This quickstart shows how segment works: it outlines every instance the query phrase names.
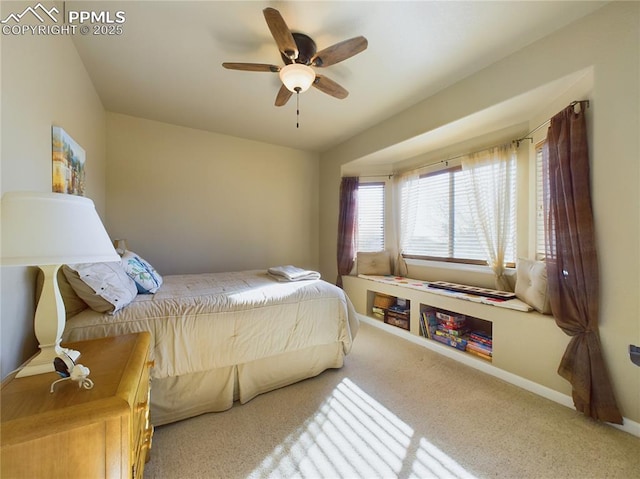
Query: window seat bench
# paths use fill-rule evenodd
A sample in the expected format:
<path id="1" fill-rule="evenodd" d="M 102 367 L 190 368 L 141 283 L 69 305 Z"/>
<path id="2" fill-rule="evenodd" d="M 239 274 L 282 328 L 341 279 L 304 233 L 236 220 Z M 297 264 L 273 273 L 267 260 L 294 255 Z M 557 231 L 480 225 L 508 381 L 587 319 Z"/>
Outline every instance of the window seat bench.
<path id="1" fill-rule="evenodd" d="M 361 275 L 357 276 L 343 276 L 343 287 L 363 321 L 395 334 L 427 348 L 553 400 L 572 407 L 570 384 L 557 374 L 557 369 L 569 339 L 555 323 L 553 316 L 536 312 L 518 300 L 496 302 L 485 298 L 440 290 L 428 287 L 428 282 L 406 278 Z M 489 332 L 492 336 L 493 348 L 491 362 L 422 336 L 420 332 L 420 316 L 427 310 L 432 308 L 464 315 L 472 320 L 472 327 Z M 374 311 L 374 301 L 377 293 L 408 300 L 409 318 L 408 331 L 386 323 Z"/>

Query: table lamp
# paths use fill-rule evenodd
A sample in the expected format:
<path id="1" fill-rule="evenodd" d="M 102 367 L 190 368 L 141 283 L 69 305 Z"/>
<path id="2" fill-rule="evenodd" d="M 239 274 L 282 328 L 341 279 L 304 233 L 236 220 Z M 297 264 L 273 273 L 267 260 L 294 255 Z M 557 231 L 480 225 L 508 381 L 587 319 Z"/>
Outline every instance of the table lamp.
<path id="1" fill-rule="evenodd" d="M 65 323 L 65 311 L 57 280 L 57 271 L 64 264 L 106 262 L 115 262 L 120 260 L 91 200 L 84 197 L 58 193 L 26 192 L 7 192 L 1 198 L 1 241 L 0 246 L 2 266 L 38 266 L 44 273 L 43 289 L 35 312 L 34 329 L 40 350 L 18 373 L 17 377 L 29 376 L 54 371 L 53 361 L 61 352 L 65 352 L 75 361 L 80 356 L 79 352 L 61 348 L 60 343 Z"/>
<path id="2" fill-rule="evenodd" d="M 128 249 L 126 239 L 114 239 L 113 242 L 114 247 L 119 256 L 122 256 Z"/>

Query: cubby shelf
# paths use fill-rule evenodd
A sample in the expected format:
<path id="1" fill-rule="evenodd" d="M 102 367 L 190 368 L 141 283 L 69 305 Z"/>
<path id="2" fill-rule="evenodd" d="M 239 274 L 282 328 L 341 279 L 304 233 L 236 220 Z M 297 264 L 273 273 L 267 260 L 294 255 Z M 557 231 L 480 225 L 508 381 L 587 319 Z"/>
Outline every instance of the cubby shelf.
<path id="1" fill-rule="evenodd" d="M 425 340 L 441 346 L 451 347 L 463 353 L 467 353 L 483 360 L 491 362 L 491 354 L 467 348 L 468 340 L 468 333 L 472 332 L 483 335 L 492 340 L 492 322 L 471 316 L 457 315 L 455 312 L 436 307 L 430 304 L 419 303 L 419 314 L 413 316 L 413 321 L 418 323 L 419 336 Z M 411 301 L 403 297 L 392 296 L 368 289 L 367 294 L 367 316 L 372 318 L 411 332 Z M 447 332 L 443 321 L 437 317 L 444 315 L 451 316 L 458 316 L 461 322 L 461 328 Z"/>
<path id="2" fill-rule="evenodd" d="M 426 340 L 438 343 L 486 361 L 491 362 L 493 345 L 492 338 L 492 322 L 471 316 L 462 315 L 426 304 L 420 304 L 420 336 Z M 447 321 L 445 318 L 452 318 Z M 483 344 L 479 344 L 482 339 Z"/>
<path id="3" fill-rule="evenodd" d="M 343 276 L 344 289 L 358 313 L 369 318 L 376 324 L 384 323 L 382 318 L 373 315 L 374 296 L 379 293 L 406 299 L 410 302 L 410 323 L 407 331 L 389 326 L 384 329 L 424 345 L 434 351 L 472 365 L 477 365 L 480 369 L 500 376 L 499 370 L 537 384 L 559 391 L 567 391 L 565 381 L 557 375 L 557 368 L 568 339 L 556 325 L 553 317 L 535 312 L 526 312 L 469 301 L 455 297 L 433 293 L 425 289 L 420 290 L 392 283 L 386 283 L 355 276 Z M 491 362 L 421 336 L 419 319 L 422 312 L 430 307 L 465 315 L 473 321 L 473 327 L 491 334 L 493 343 Z M 511 377 L 510 381 L 519 382 L 517 378 Z"/>

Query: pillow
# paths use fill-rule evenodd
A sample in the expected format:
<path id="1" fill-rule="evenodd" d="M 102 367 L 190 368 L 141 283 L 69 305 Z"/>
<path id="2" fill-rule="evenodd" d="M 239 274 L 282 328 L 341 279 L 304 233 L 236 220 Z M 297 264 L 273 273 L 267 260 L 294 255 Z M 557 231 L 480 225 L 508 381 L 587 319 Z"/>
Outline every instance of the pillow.
<path id="1" fill-rule="evenodd" d="M 531 306 L 536 310 L 544 314 L 551 314 L 551 309 L 548 294 L 547 274 L 546 265 L 543 261 L 537 261 L 519 258 L 517 262 L 516 269 L 516 278 L 515 293 L 518 298 Z"/>
<path id="2" fill-rule="evenodd" d="M 63 265 L 63 272 L 72 287 L 79 297 L 83 299 L 90 308 L 97 312 L 113 314 L 130 303 L 137 296 L 137 289 L 134 281 L 126 274 L 120 262 L 111 262 L 109 263 L 95 263 L 68 265 Z"/>
<path id="3" fill-rule="evenodd" d="M 357 274 L 374 275 L 387 275 L 391 274 L 391 270 L 389 253 L 385 251 L 378 252 L 357 252 Z"/>
<path id="4" fill-rule="evenodd" d="M 88 308 L 88 305 L 78 296 L 69 283 L 64 274 L 62 267 L 58 271 L 57 277 L 58 287 L 64 304 L 66 319 L 68 319 L 78 314 Z M 36 293 L 38 299 L 42 291 L 44 280 L 44 273 L 39 269 L 38 271 L 36 287 Z"/>
<path id="5" fill-rule="evenodd" d="M 157 292 L 163 282 L 162 278 L 150 264 L 134 252 L 126 250 L 122 257 L 122 266 L 127 275 L 134 280 L 138 292 L 144 294 L 151 294 Z"/>

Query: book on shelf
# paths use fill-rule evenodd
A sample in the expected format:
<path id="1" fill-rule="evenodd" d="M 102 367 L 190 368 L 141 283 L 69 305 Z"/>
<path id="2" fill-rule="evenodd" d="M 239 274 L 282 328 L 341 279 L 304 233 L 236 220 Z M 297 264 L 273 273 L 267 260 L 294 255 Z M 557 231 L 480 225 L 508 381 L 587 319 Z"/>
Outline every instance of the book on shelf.
<path id="1" fill-rule="evenodd" d="M 490 344 L 483 343 L 476 341 L 470 337 L 468 337 L 468 341 L 478 346 L 479 348 L 489 350 L 487 351 L 491 351 L 492 349 L 492 345 Z"/>
<path id="2" fill-rule="evenodd" d="M 420 336 L 425 337 L 429 337 L 427 333 L 427 329 L 425 323 L 424 315 L 422 314 L 421 313 L 419 320 L 419 328 Z"/>
<path id="3" fill-rule="evenodd" d="M 442 325 L 448 328 L 454 329 L 463 328 L 467 326 L 466 319 L 465 321 L 457 322 L 452 322 L 436 319 L 437 323 Z"/>
<path id="4" fill-rule="evenodd" d="M 453 335 L 450 334 L 440 330 L 436 330 L 435 333 L 436 336 L 443 337 L 451 341 L 455 342 L 459 344 L 465 345 L 467 344 L 467 340 L 461 337 Z"/>
<path id="5" fill-rule="evenodd" d="M 474 342 L 478 344 L 489 348 L 490 350 L 492 347 L 492 343 L 483 342 L 476 339 L 470 335 L 468 337 L 469 340 Z"/>
<path id="6" fill-rule="evenodd" d="M 436 335 L 435 334 L 432 338 L 433 340 L 449 345 L 449 341 L 448 338 Z"/>
<path id="7" fill-rule="evenodd" d="M 386 310 L 386 311 L 393 314 L 406 316 L 410 314 L 410 310 L 408 309 L 404 310 L 392 308 L 390 308 Z"/>
<path id="8" fill-rule="evenodd" d="M 437 321 L 434 310 L 427 310 L 422 312 L 421 311 L 420 319 L 424 325 L 425 331 L 425 337 L 431 339 L 436 329 L 437 325 Z"/>
<path id="9" fill-rule="evenodd" d="M 468 344 L 467 347 L 466 352 L 486 360 L 491 361 L 492 361 L 492 356 L 485 354 L 481 352 L 476 351 L 468 348 Z"/>
<path id="10" fill-rule="evenodd" d="M 396 304 L 397 306 L 405 309 L 409 309 L 410 301 L 404 298 L 402 298 L 398 297 L 397 299 L 396 297 Z"/>
<path id="11" fill-rule="evenodd" d="M 467 345 L 467 350 L 472 350 L 490 356 L 492 356 L 492 348 L 488 347 L 472 341 L 468 341 L 466 347 Z"/>
<path id="12" fill-rule="evenodd" d="M 474 331 L 469 334 L 470 339 L 471 339 L 477 342 L 489 345 L 492 345 L 492 336 L 487 333 L 480 331 Z"/>
<path id="13" fill-rule="evenodd" d="M 463 322 L 465 321 L 465 317 L 464 315 L 449 313 L 442 311 L 438 310 L 437 312 L 436 310 L 436 317 L 440 320 L 452 323 L 458 323 Z"/>
<path id="14" fill-rule="evenodd" d="M 455 348 L 465 352 L 466 344 L 455 340 L 451 338 L 436 334 L 431 338 L 448 346 Z"/>
<path id="15" fill-rule="evenodd" d="M 437 323 L 447 328 L 452 329 L 458 329 L 467 327 L 467 322 L 466 318 L 458 320 L 450 320 L 439 318 L 436 313 L 436 319 Z"/>
<path id="16" fill-rule="evenodd" d="M 484 331 L 478 330 L 474 330 L 472 333 L 473 335 L 483 339 L 490 340 L 488 341 L 492 340 L 492 336 L 491 334 Z"/>
<path id="17" fill-rule="evenodd" d="M 391 320 L 391 319 L 404 322 L 408 322 L 410 317 L 409 313 L 401 313 L 388 310 L 385 315 L 386 320 Z"/>
<path id="18" fill-rule="evenodd" d="M 405 318 L 405 319 L 393 317 L 394 316 L 390 316 L 386 315 L 384 321 L 385 323 L 402 328 L 403 329 L 409 330 L 410 329 L 409 324 L 409 320 Z"/>
<path id="19" fill-rule="evenodd" d="M 469 328 L 451 328 L 441 324 L 438 324 L 436 328 L 437 328 L 437 330 L 445 332 L 454 336 L 456 336 L 461 337 L 465 335 L 469 332 Z"/>

